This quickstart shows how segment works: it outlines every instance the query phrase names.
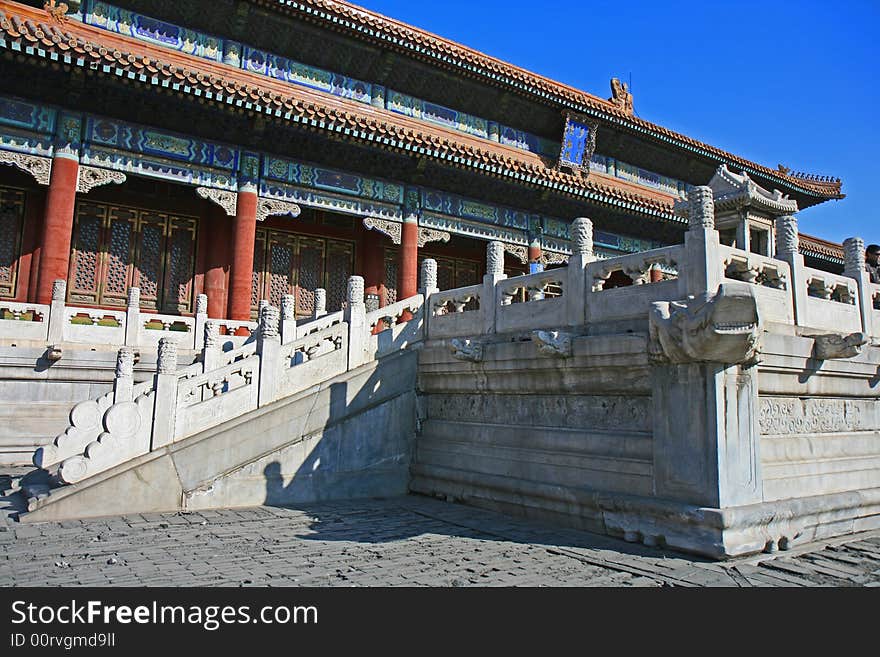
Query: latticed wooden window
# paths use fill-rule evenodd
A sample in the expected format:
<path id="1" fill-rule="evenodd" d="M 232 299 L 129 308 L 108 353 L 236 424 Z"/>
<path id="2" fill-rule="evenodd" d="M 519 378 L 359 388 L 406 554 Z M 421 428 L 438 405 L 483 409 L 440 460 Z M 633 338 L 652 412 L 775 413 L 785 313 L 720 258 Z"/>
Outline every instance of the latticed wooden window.
<path id="1" fill-rule="evenodd" d="M 310 316 L 314 310 L 314 289 L 324 287 L 327 291 L 327 308 L 331 311 L 338 310 L 344 297 L 348 278 L 353 270 L 354 246 L 348 242 L 300 235 L 267 229 L 258 229 L 255 242 L 254 269 L 251 303 L 252 316 L 256 317 L 259 301 L 266 298 L 273 305 L 280 305 L 283 295 L 294 294 L 296 301 L 295 310 L 297 318 Z"/>
<path id="2" fill-rule="evenodd" d="M 10 298 L 15 296 L 22 235 L 24 223 L 25 193 L 21 190 L 4 187 L 0 187 L 0 297 Z"/>
<path id="3" fill-rule="evenodd" d="M 395 303 L 398 299 L 397 287 L 399 267 L 398 260 L 398 250 L 386 248 L 384 254 L 385 287 L 386 291 L 386 297 L 385 304 L 388 305 Z"/>
<path id="4" fill-rule="evenodd" d="M 72 258 L 68 286 L 68 301 L 75 303 L 114 306 L 126 306 L 128 287 L 139 286 L 141 307 L 167 313 L 188 312 L 192 309 L 197 218 L 80 200 L 76 208 Z"/>

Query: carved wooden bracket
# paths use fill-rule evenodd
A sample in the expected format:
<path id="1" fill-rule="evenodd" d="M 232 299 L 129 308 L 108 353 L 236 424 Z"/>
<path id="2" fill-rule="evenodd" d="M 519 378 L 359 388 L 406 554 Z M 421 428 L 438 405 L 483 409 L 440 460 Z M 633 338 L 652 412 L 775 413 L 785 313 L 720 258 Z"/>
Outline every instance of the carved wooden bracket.
<path id="1" fill-rule="evenodd" d="M 542 251 L 541 261 L 545 266 L 555 264 L 564 264 L 568 261 L 569 257 L 567 254 L 544 251 Z"/>
<path id="2" fill-rule="evenodd" d="M 447 232 L 428 228 L 420 227 L 418 231 L 418 248 L 424 247 L 427 243 L 436 241 L 449 242 L 451 235 Z"/>
<path id="3" fill-rule="evenodd" d="M 528 264 L 528 250 L 526 246 L 518 245 L 504 244 L 504 250 L 520 260 L 521 264 Z"/>
<path id="4" fill-rule="evenodd" d="M 237 196 L 237 192 L 213 188 L 197 187 L 196 190 L 197 195 L 218 205 L 225 211 L 228 216 L 236 216 Z"/>
<path id="5" fill-rule="evenodd" d="M 297 204 L 291 202 L 262 198 L 258 201 L 256 217 L 257 221 L 262 221 L 271 216 L 288 215 L 292 217 L 300 216 L 301 210 Z"/>
<path id="6" fill-rule="evenodd" d="M 120 184 L 126 182 L 126 176 L 124 173 L 101 168 L 86 166 L 80 166 L 78 170 L 77 192 L 85 194 L 92 190 L 93 188 L 111 183 L 116 184 Z"/>
<path id="7" fill-rule="evenodd" d="M 391 238 L 394 245 L 401 245 L 402 236 L 402 225 L 401 223 L 378 219 L 371 217 L 367 217 L 363 219 L 363 225 L 369 230 L 375 230 Z M 421 230 L 420 237 L 421 239 Z"/>
<path id="8" fill-rule="evenodd" d="M 43 185 L 49 185 L 52 166 L 52 162 L 51 158 L 21 153 L 5 151 L 0 151 L 0 164 L 12 165 L 33 176 L 37 183 Z"/>

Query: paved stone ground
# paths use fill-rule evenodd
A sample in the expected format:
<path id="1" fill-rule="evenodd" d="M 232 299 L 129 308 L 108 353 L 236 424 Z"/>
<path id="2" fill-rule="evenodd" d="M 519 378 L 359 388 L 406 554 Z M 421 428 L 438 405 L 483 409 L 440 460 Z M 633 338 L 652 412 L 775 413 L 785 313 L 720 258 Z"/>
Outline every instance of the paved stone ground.
<path id="1" fill-rule="evenodd" d="M 469 507 L 413 496 L 380 500 L 360 500 L 319 504 L 297 509 L 265 507 L 180 514 L 146 514 L 85 521 L 34 524 L 0 523 L 0 586 L 150 585 L 213 586 L 674 586 L 880 586 L 880 531 L 816 544 L 777 555 L 768 555 L 719 564 L 584 532 L 551 527 Z"/>

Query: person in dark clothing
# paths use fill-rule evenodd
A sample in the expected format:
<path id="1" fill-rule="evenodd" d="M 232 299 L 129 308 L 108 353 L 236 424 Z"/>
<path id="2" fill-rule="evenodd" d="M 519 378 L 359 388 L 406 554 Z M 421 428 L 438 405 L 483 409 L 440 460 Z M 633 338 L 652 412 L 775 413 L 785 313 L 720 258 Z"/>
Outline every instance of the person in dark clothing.
<path id="1" fill-rule="evenodd" d="M 880 283 L 880 246 L 871 243 L 866 250 L 866 263 L 865 267 L 870 277 L 870 281 L 873 283 Z"/>

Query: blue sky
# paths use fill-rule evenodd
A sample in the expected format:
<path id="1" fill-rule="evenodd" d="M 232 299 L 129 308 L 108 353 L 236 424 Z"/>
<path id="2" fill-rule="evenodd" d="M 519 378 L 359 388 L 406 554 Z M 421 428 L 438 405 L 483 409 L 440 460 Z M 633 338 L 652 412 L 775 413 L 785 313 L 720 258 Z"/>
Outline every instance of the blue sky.
<path id="1" fill-rule="evenodd" d="M 830 3 L 811 0 L 779 2 L 618 2 L 458 0 L 430 3 L 408 0 L 358 0 L 362 6 L 445 37 L 527 69 L 603 97 L 610 96 L 609 78 L 632 79 L 635 112 L 641 117 L 773 168 L 780 163 L 799 171 L 841 177 L 847 198 L 804 210 L 799 216 L 800 231 L 836 241 L 855 235 L 880 244 L 877 203 L 879 91 L 875 75 L 880 57 L 880 2 L 867 0 Z"/>

